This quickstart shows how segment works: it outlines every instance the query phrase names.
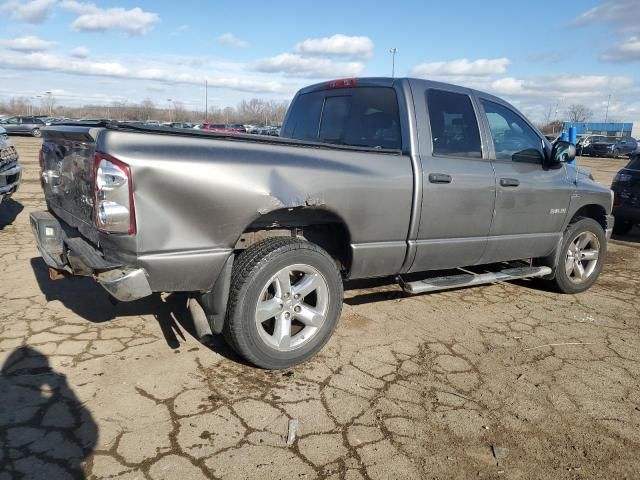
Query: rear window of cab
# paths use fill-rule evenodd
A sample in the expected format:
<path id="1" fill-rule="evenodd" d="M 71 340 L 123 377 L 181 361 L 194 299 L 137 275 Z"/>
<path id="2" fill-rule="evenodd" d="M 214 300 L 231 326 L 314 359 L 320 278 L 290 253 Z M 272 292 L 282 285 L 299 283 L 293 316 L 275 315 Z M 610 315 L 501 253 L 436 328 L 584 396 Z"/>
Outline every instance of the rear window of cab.
<path id="1" fill-rule="evenodd" d="M 285 124 L 281 133 L 281 137 L 334 144 L 381 149 L 401 149 L 400 123 L 397 97 L 394 89 L 387 87 L 358 87 L 346 89 L 317 91 L 299 95 L 292 106 Z"/>

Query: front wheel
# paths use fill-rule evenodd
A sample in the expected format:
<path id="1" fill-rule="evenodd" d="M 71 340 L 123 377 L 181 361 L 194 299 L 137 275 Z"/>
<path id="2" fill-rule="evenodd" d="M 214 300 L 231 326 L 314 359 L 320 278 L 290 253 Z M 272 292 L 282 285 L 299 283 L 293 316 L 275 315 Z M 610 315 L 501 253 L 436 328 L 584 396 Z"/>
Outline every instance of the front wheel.
<path id="1" fill-rule="evenodd" d="M 31 132 L 32 136 L 37 138 L 41 137 L 41 130 L 38 128 L 34 128 Z"/>
<path id="2" fill-rule="evenodd" d="M 302 362 L 316 354 L 326 343 L 334 332 L 342 309 L 343 291 L 342 279 L 334 261 L 323 249 L 309 242 L 292 238 L 271 238 L 251 246 L 237 258 L 233 269 L 230 295 L 224 331 L 225 337 L 234 350 L 250 362 L 262 368 L 276 369 L 286 368 Z"/>
<path id="3" fill-rule="evenodd" d="M 618 159 L 620 155 L 620 154 L 619 150 L 615 149 L 613 152 L 613 157 L 614 159 Z"/>
<path id="4" fill-rule="evenodd" d="M 591 218 L 582 218 L 568 226 L 565 232 L 561 250 L 556 267 L 555 282 L 561 292 L 572 294 L 583 292 L 593 285 L 601 272 L 606 253 L 606 239 L 604 231 L 601 225 Z"/>

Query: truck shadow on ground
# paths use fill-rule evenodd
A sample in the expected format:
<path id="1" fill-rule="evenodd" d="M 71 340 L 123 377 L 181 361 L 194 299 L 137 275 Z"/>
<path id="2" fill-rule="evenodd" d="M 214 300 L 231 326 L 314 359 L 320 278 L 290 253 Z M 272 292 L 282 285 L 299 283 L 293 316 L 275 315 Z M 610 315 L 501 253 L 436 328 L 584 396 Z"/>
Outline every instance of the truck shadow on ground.
<path id="1" fill-rule="evenodd" d="M 132 302 L 115 302 L 106 291 L 91 278 L 75 277 L 53 280 L 49 279 L 48 266 L 39 256 L 30 261 L 38 285 L 48 302 L 59 301 L 72 312 L 92 323 L 103 323 L 117 318 L 135 316 L 153 315 L 157 321 L 167 345 L 172 349 L 176 349 L 186 342 L 188 335 L 199 341 L 187 304 L 187 293 L 176 293 L 168 295 L 164 298 L 157 294 Z M 245 363 L 226 343 L 221 335 L 204 337 L 201 343 L 213 351 L 235 362 Z"/>
<path id="2" fill-rule="evenodd" d="M 0 205 L 0 230 L 3 230 L 7 226 L 12 224 L 18 216 L 24 209 L 24 207 L 21 203 L 16 201 L 12 199 L 5 199 Z"/>
<path id="3" fill-rule="evenodd" d="M 0 372 L 0 471 L 12 478 L 85 478 L 82 463 L 94 450 L 98 437 L 98 428 L 89 410 L 82 404 L 68 384 L 65 375 L 52 370 L 46 356 L 31 347 L 24 346 L 17 349 L 9 355 Z"/>

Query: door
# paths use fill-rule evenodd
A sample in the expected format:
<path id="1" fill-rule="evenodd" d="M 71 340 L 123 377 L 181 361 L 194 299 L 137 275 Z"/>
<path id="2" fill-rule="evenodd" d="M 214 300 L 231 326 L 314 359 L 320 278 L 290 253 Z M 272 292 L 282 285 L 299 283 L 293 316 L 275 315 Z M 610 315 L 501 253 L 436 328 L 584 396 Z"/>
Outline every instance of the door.
<path id="1" fill-rule="evenodd" d="M 481 263 L 545 256 L 555 248 L 561 236 L 571 197 L 575 184 L 568 177 L 566 166 L 549 170 L 542 165 L 545 153 L 543 139 L 520 114 L 506 104 L 481 97 L 479 102 L 484 112 L 484 117 L 493 141 L 491 156 L 496 178 L 497 191 L 494 218 L 489 235 L 487 248 Z"/>
<path id="2" fill-rule="evenodd" d="M 19 117 L 9 117 L 2 126 L 4 127 L 7 132 L 18 132 L 20 127 L 19 121 Z"/>
<path id="3" fill-rule="evenodd" d="M 422 88 L 420 94 L 413 93 L 418 124 L 423 126 L 418 132 L 420 158 L 423 170 L 423 190 L 420 223 L 416 240 L 416 255 L 410 271 L 436 270 L 476 264 L 484 252 L 493 214 L 495 198 L 495 178 L 490 161 L 484 157 L 477 117 L 468 89 L 452 87 L 445 89 L 437 88 Z"/>

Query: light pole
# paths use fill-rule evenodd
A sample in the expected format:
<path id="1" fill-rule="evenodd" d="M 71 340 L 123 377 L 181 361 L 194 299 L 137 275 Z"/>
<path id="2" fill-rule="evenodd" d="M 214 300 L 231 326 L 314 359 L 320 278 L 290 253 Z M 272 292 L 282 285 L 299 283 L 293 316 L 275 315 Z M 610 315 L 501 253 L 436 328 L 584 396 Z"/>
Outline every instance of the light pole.
<path id="1" fill-rule="evenodd" d="M 608 112 L 610 104 L 611 97 L 611 93 L 610 95 L 609 93 L 606 107 L 605 118 L 604 122 L 607 123 L 608 117 Z"/>
<path id="2" fill-rule="evenodd" d="M 171 99 L 167 99 L 168 103 L 169 101 L 170 117 L 170 121 L 173 122 L 173 113 L 172 104 L 173 100 Z"/>
<path id="3" fill-rule="evenodd" d="M 398 48 L 394 47 L 389 50 L 389 54 L 390 52 L 392 56 L 392 78 L 396 77 L 395 76 L 395 57 L 399 52 Z"/>
<path id="4" fill-rule="evenodd" d="M 53 116 L 52 115 L 52 106 L 53 108 L 52 101 L 52 92 L 50 91 L 46 91 L 45 93 L 47 96 L 47 101 L 49 109 L 49 117 Z"/>
<path id="5" fill-rule="evenodd" d="M 205 113 L 204 120 L 206 124 L 208 121 L 208 82 L 205 78 Z"/>

